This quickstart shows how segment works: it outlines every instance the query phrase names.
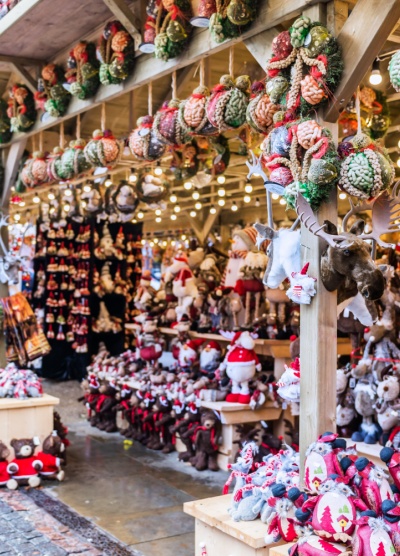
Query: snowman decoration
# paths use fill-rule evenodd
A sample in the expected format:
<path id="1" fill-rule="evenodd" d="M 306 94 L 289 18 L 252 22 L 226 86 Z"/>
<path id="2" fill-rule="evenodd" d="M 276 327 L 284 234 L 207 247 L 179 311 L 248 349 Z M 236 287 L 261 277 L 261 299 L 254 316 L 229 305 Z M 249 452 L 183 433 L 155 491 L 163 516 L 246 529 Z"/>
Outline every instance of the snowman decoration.
<path id="1" fill-rule="evenodd" d="M 249 381 L 255 376 L 256 372 L 261 370 L 261 365 L 257 355 L 254 350 L 255 344 L 255 339 L 248 331 L 232 333 L 232 332 L 220 331 L 220 334 L 231 341 L 230 345 L 223 361 L 219 368 L 220 371 L 225 371 L 232 383 L 231 393 L 227 395 L 226 402 L 235 402 L 245 404 L 249 404 L 251 399 L 249 387 Z"/>

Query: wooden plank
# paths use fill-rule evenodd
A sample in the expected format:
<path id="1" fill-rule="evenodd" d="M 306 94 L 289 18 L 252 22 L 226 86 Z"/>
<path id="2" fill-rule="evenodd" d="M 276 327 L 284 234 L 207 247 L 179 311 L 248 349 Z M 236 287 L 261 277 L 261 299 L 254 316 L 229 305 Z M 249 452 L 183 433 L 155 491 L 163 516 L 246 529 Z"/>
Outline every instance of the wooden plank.
<path id="1" fill-rule="evenodd" d="M 4 185 L 2 193 L 1 206 L 1 211 L 7 215 L 9 212 L 9 201 L 11 193 L 11 188 L 15 182 L 21 158 L 27 143 L 27 137 L 22 137 L 20 141 L 11 146 L 8 153 L 5 168 L 5 172 Z"/>
<path id="2" fill-rule="evenodd" d="M 368 0 L 359 0 L 345 23 L 338 37 L 342 49 L 344 65 L 344 70 L 341 82 L 334 94 L 333 101 L 326 109 L 324 113 L 324 120 L 334 123 L 338 118 L 340 112 L 346 104 L 363 78 L 386 41 L 392 29 L 393 22 L 400 18 L 400 2 L 396 0 L 376 0 L 372 2 Z"/>
<path id="3" fill-rule="evenodd" d="M 36 398 L 19 399 L 11 398 L 0 398 L 0 411 L 6 409 L 11 409 L 31 407 L 38 407 L 58 405 L 60 402 L 59 398 L 52 396 L 48 394 L 43 394 L 43 396 Z"/>
<path id="4" fill-rule="evenodd" d="M 154 59 L 151 55 L 142 55 L 138 57 L 134 72 L 123 84 L 117 85 L 101 86 L 96 96 L 92 99 L 82 101 L 76 98 L 72 99 L 66 115 L 61 118 L 50 118 L 45 122 L 38 120 L 32 130 L 24 134 L 15 134 L 11 142 L 19 141 L 22 136 L 27 137 L 35 134 L 39 131 L 49 128 L 103 103 L 109 101 L 137 88 L 147 84 L 157 78 L 167 75 L 176 70 L 197 62 L 205 57 L 228 48 L 233 44 L 256 35 L 266 29 L 270 29 L 287 20 L 297 16 L 307 7 L 316 4 L 315 0 L 271 0 L 263 0 L 257 18 L 249 29 L 239 37 L 220 44 L 213 41 L 208 29 L 196 29 L 189 45 L 179 58 L 166 61 Z M 34 50 L 34 43 L 31 48 Z"/>
<path id="5" fill-rule="evenodd" d="M 133 13 L 125 2 L 125 0 L 102 0 L 114 15 L 122 24 L 125 28 L 135 40 L 135 43 L 140 43 L 141 39 L 140 26 L 140 22 L 138 18 Z"/>
<path id="6" fill-rule="evenodd" d="M 44 65 L 44 61 L 38 59 L 26 57 L 14 56 L 4 55 L 0 54 L 0 62 L 11 63 L 20 64 L 18 65 L 28 66 L 41 67 Z"/>
<path id="7" fill-rule="evenodd" d="M 244 40 L 244 44 L 255 59 L 263 69 L 265 69 L 268 61 L 272 54 L 272 47 L 271 49 L 272 40 L 277 36 L 278 32 L 275 28 L 271 29 L 268 29 L 254 36 Z"/>
<path id="8" fill-rule="evenodd" d="M 26 68 L 19 64 L 15 63 L 10 63 L 11 70 L 17 74 L 19 79 L 30 89 L 33 94 L 35 94 L 37 90 L 37 82 L 34 78 L 26 69 Z"/>
<path id="9" fill-rule="evenodd" d="M 347 19 L 349 14 L 349 6 L 347 2 L 343 0 L 331 0 L 327 5 L 327 26 L 330 31 L 336 36 L 339 34 L 343 27 L 343 26 Z"/>
<path id="10" fill-rule="evenodd" d="M 28 12 L 41 3 L 44 0 L 21 0 L 7 15 L 0 20 L 0 35 L 4 33 L 12 27 L 16 23 L 28 14 Z"/>
<path id="11" fill-rule="evenodd" d="M 269 556 L 288 556 L 289 551 L 291 547 L 292 547 L 294 543 L 289 543 L 277 547 L 275 546 L 271 546 L 269 552 Z"/>

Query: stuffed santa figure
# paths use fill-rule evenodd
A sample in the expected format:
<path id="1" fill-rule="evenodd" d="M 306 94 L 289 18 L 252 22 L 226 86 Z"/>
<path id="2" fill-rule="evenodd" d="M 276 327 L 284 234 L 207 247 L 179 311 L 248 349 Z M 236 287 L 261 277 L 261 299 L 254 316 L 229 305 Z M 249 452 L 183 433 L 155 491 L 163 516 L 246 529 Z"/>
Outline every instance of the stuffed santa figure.
<path id="1" fill-rule="evenodd" d="M 285 364 L 285 370 L 277 383 L 277 394 L 284 400 L 291 403 L 292 415 L 299 415 L 300 391 L 300 362 L 298 357 L 295 361 L 291 362 L 289 367 Z"/>
<path id="2" fill-rule="evenodd" d="M 198 294 L 196 283 L 196 280 L 192 271 L 189 266 L 187 256 L 180 251 L 174 258 L 171 266 L 167 270 L 165 277 L 165 282 L 169 282 L 172 277 L 172 291 L 174 295 L 178 300 L 178 305 L 183 305 L 188 308 Z"/>
<path id="3" fill-rule="evenodd" d="M 226 402 L 236 402 L 246 404 L 250 403 L 251 399 L 249 387 L 249 381 L 255 376 L 256 372 L 261 370 L 261 365 L 257 355 L 254 350 L 255 343 L 254 339 L 248 331 L 243 332 L 236 332 L 231 338 L 231 342 L 224 360 L 219 369 L 226 372 L 227 376 L 231 379 L 232 383 L 231 393 L 226 398 Z M 227 333 L 220 332 L 226 337 Z"/>
<path id="4" fill-rule="evenodd" d="M 198 351 L 199 348 L 203 342 L 203 340 L 196 339 L 198 340 L 189 339 L 180 347 L 178 355 L 178 366 L 181 371 L 186 372 L 192 372 L 195 367 L 197 367 L 199 358 Z"/>
<path id="5" fill-rule="evenodd" d="M 220 364 L 222 352 L 221 351 L 221 346 L 215 340 L 209 340 L 202 348 L 200 354 L 199 362 L 200 366 L 200 372 L 205 375 L 209 378 L 214 378 L 215 372 L 218 368 Z"/>
<path id="6" fill-rule="evenodd" d="M 154 289 L 151 286 L 151 270 L 143 270 L 138 287 L 134 298 L 134 302 L 135 308 L 141 311 L 145 311 L 150 304 L 156 293 Z"/>

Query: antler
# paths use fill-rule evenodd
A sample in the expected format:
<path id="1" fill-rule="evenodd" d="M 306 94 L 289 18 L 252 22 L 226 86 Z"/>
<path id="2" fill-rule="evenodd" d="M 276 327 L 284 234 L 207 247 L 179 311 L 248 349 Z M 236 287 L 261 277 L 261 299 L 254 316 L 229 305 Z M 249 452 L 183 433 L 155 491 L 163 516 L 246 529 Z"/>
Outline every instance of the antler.
<path id="1" fill-rule="evenodd" d="M 263 169 L 261 163 L 261 154 L 259 158 L 256 157 L 253 151 L 250 151 L 252 156 L 252 162 L 246 161 L 246 165 L 248 166 L 249 172 L 246 179 L 250 179 L 251 176 L 256 173 L 260 175 L 263 178 L 264 182 L 268 181 L 268 178 Z"/>
<path id="2" fill-rule="evenodd" d="M 343 232 L 347 232 L 347 224 L 350 217 L 354 215 L 367 210 L 371 210 L 371 209 L 373 205 L 373 201 L 367 201 L 361 202 L 357 204 L 354 204 L 350 196 L 348 196 L 348 199 L 351 207 L 344 217 L 342 222 L 342 226 Z"/>
<path id="3" fill-rule="evenodd" d="M 387 191 L 383 191 L 375 200 L 372 205 L 372 232 L 368 234 L 361 234 L 359 237 L 364 240 L 369 239 L 374 239 L 382 248 L 394 248 L 394 244 L 387 243 L 380 239 L 381 235 L 399 231 L 400 225 L 395 221 L 400 218 L 400 182 L 398 182 L 394 185 L 391 196 Z"/>
<path id="4" fill-rule="evenodd" d="M 307 229 L 315 235 L 325 240 L 331 247 L 335 248 L 339 247 L 342 248 L 347 247 L 351 244 L 347 241 L 344 245 L 343 241 L 349 239 L 342 235 L 337 235 L 329 234 L 323 230 L 327 224 L 320 225 L 317 220 L 310 206 L 302 194 L 298 192 L 296 202 L 296 211 L 301 221 Z"/>
<path id="5" fill-rule="evenodd" d="M 3 256 L 6 256 L 8 252 L 8 250 L 5 245 L 2 237 L 1 230 L 2 227 L 8 226 L 8 223 L 9 215 L 6 215 L 6 216 L 2 213 L 0 213 L 0 245 L 3 252 Z"/>

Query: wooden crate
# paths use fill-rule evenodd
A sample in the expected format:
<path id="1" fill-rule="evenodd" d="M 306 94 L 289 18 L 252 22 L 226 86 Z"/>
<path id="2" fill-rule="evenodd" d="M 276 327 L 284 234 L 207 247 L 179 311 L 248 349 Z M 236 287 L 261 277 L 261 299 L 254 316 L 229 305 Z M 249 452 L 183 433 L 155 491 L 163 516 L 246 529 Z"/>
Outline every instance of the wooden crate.
<path id="1" fill-rule="evenodd" d="M 0 440 L 8 445 L 13 438 L 25 438 L 38 437 L 41 442 L 53 431 L 53 414 L 54 406 L 59 405 L 59 399 L 45 393 L 41 398 L 29 398 L 24 400 L 7 398 L 0 399 Z"/>
<path id="2" fill-rule="evenodd" d="M 231 494 L 207 499 L 184 503 L 184 512 L 194 517 L 196 521 L 195 532 L 195 556 L 201 556 L 201 545 L 205 545 L 207 556 L 270 556 L 271 552 L 269 547 L 265 545 L 264 538 L 268 527 L 258 519 L 251 522 L 236 522 L 232 520 L 227 511 L 231 503 Z"/>

